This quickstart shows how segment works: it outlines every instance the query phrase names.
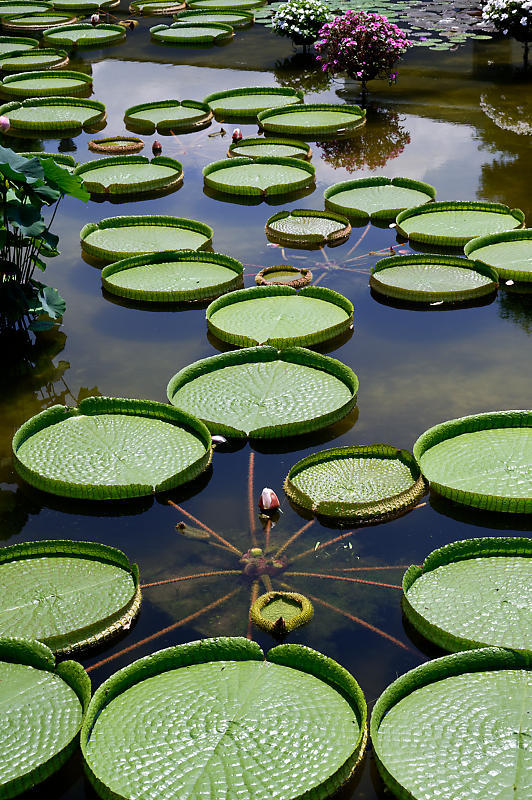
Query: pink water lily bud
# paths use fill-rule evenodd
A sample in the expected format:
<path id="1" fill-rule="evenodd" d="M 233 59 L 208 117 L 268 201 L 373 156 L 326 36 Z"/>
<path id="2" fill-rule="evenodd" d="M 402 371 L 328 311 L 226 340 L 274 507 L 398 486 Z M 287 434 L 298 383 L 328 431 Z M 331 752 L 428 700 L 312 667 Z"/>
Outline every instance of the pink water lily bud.
<path id="1" fill-rule="evenodd" d="M 275 492 L 271 489 L 267 487 L 263 489 L 258 502 L 259 508 L 263 511 L 274 511 L 280 507 L 280 503 L 278 498 Z"/>
<path id="2" fill-rule="evenodd" d="M 94 26 L 98 25 L 100 21 L 100 19 L 99 14 L 96 13 L 91 16 L 91 24 Z"/>
<path id="3" fill-rule="evenodd" d="M 239 141 L 243 138 L 241 130 L 239 128 L 235 128 L 232 134 L 232 138 L 233 142 Z"/>
<path id="4" fill-rule="evenodd" d="M 155 140 L 152 145 L 152 152 L 154 156 L 160 155 L 162 152 L 162 145 L 159 140 Z"/>
<path id="5" fill-rule="evenodd" d="M 4 115 L 0 116 L 0 130 L 3 134 L 4 133 L 8 131 L 10 127 L 10 121 L 8 117 Z"/>

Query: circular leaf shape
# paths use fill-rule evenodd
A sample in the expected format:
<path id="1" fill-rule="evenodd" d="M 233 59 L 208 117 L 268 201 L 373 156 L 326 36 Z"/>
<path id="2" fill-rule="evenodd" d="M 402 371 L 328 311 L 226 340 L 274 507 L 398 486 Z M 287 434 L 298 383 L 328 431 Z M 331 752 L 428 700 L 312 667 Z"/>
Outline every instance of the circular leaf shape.
<path id="1" fill-rule="evenodd" d="M 409 208 L 399 214 L 396 219 L 396 228 L 398 233 L 411 240 L 427 244 L 456 247 L 465 245 L 469 240 L 487 234 L 523 227 L 524 213 L 518 209 L 511 209 L 503 204 L 469 201 L 447 201 L 414 208 Z"/>
<path id="2" fill-rule="evenodd" d="M 198 130 L 208 126 L 212 119 L 212 113 L 207 105 L 201 102 L 188 100 L 181 101 L 175 100 L 168 100 L 139 104 L 128 108 L 125 113 L 124 120 L 127 128 L 143 134 L 151 134 L 157 131 L 161 133 L 172 133 Z"/>
<path id="3" fill-rule="evenodd" d="M 17 73 L 4 78 L 1 84 L 1 92 L 9 97 L 32 97 L 80 95 L 92 90 L 92 77 L 80 72 L 61 70 L 40 71 Z"/>
<path id="4" fill-rule="evenodd" d="M 40 13 L 36 12 L 33 14 L 2 17 L 2 28 L 6 31 L 21 32 L 25 30 L 39 32 L 47 32 L 48 30 L 57 26 L 68 26 L 77 22 L 77 17 L 73 15 L 59 13 L 52 11 L 54 10 Z"/>
<path id="5" fill-rule="evenodd" d="M 499 800 L 525 800 L 530 794 L 530 778 L 525 743 L 532 734 L 529 710 L 531 685 L 529 664 L 523 655 L 499 648 L 485 648 L 436 659 L 405 674 L 388 687 L 378 700 L 371 717 L 371 736 L 378 769 L 387 786 L 397 797 L 421 800 L 437 797 L 495 797 Z"/>
<path id="6" fill-rule="evenodd" d="M 259 286 L 234 292 L 217 299 L 207 308 L 206 315 L 209 332 L 221 340 L 240 347 L 251 347 L 261 344 L 267 344 L 277 347 L 309 346 L 333 339 L 353 327 L 353 306 L 347 298 L 327 288 L 310 286 L 298 292 L 290 286 L 268 286 Z"/>
<path id="7" fill-rule="evenodd" d="M 61 10 L 71 10 L 80 12 L 87 14 L 101 10 L 107 10 L 115 7 L 119 5 L 119 0 L 51 0 L 54 9 Z"/>
<path id="8" fill-rule="evenodd" d="M 2 725 L 0 729 L 0 796 L 10 798 L 22 793 L 44 780 L 62 766 L 77 747 L 77 737 L 90 696 L 90 680 L 81 665 L 72 661 L 63 662 L 56 667 L 53 653 L 42 643 L 26 639 L 5 637 L 0 639 L 0 703 L 2 707 Z"/>
<path id="9" fill-rule="evenodd" d="M 69 62 L 67 51 L 50 48 L 41 48 L 27 51 L 7 53 L 0 57 L 0 69 L 4 72 L 12 72 L 19 73 L 24 71 L 47 70 L 55 69 L 66 66 Z"/>
<path id="10" fill-rule="evenodd" d="M 241 29 L 249 27 L 254 24 L 254 15 L 250 12 L 219 8 L 211 10 L 187 10 L 179 14 L 178 19 L 181 22 L 214 23 L 223 23 L 229 25 L 234 29 Z"/>
<path id="11" fill-rule="evenodd" d="M 126 32 L 123 26 L 110 24 L 100 24 L 94 27 L 89 23 L 79 23 L 79 24 L 60 27 L 44 32 L 43 40 L 46 44 L 83 47 L 98 47 L 119 42 L 126 38 Z"/>
<path id="12" fill-rule="evenodd" d="M 403 581 L 403 611 L 414 627 L 426 638 L 447 650 L 456 651 L 486 646 L 494 646 L 532 652 L 532 626 L 525 621 L 532 607 L 532 540 L 524 537 L 491 537 L 455 542 L 434 551 L 426 558 L 422 568 L 412 565 L 405 574 Z"/>
<path id="13" fill-rule="evenodd" d="M 141 596 L 136 565 L 131 566 L 122 551 L 101 544 L 85 542 L 47 540 L 39 542 L 27 542 L 2 548 L 0 552 L 0 630 L 3 636 L 23 636 L 41 641 L 56 653 L 66 654 L 99 643 L 130 625 L 140 608 Z"/>
<path id="14" fill-rule="evenodd" d="M 216 9 L 217 12 L 220 9 L 225 9 L 248 10 L 257 8 L 266 5 L 267 0 L 188 0 L 187 5 L 189 9 Z"/>
<path id="15" fill-rule="evenodd" d="M 274 636 L 281 638 L 291 631 L 308 623 L 312 620 L 314 613 L 312 603 L 303 595 L 295 592 L 273 591 L 259 596 L 250 609 L 250 619 L 257 627 Z"/>
<path id="16" fill-rule="evenodd" d="M 351 226 L 347 218 L 333 212 L 308 210 L 309 209 L 295 209 L 291 211 L 281 211 L 269 218 L 265 227 L 266 235 L 270 241 L 282 243 L 297 247 L 318 246 L 325 244 L 337 243 L 347 239 L 351 232 Z"/>
<path id="17" fill-rule="evenodd" d="M 255 278 L 257 285 L 261 286 L 268 285 L 287 285 L 299 289 L 311 283 L 313 275 L 311 271 L 305 268 L 298 268 L 288 265 L 282 265 L 266 267 L 259 272 Z"/>
<path id="18" fill-rule="evenodd" d="M 173 250 L 198 250 L 206 248 L 211 244 L 213 232 L 211 228 L 205 224 L 194 220 L 168 216 L 147 215 L 145 216 L 126 216 L 106 218 L 97 223 L 90 223 L 84 226 L 80 234 L 82 250 L 88 255 L 99 260 L 109 263 L 137 255 Z"/>
<path id="19" fill-rule="evenodd" d="M 66 132 L 72 133 L 93 128 L 103 124 L 106 118 L 105 107 L 102 103 L 93 100 L 78 98 L 71 98 L 52 97 L 48 98 L 34 98 L 19 102 L 14 101 L 0 107 L 0 113 L 8 117 L 11 124 L 9 131 L 10 135 L 22 135 L 34 132 L 54 133 L 60 135 Z"/>
<path id="20" fill-rule="evenodd" d="M 206 186 L 216 191 L 228 194 L 261 197 L 288 194 L 310 187 L 315 183 L 315 166 L 299 159 L 264 157 L 255 159 L 241 158 L 227 159 L 209 164 L 203 170 L 204 182 Z"/>
<path id="21" fill-rule="evenodd" d="M 365 123 L 366 119 L 366 111 L 355 105 L 325 104 L 308 104 L 303 106 L 291 108 L 269 109 L 258 113 L 258 120 L 261 127 L 268 132 L 279 134 L 296 134 L 314 138 L 323 135 L 337 135 L 351 132 Z"/>
<path id="22" fill-rule="evenodd" d="M 132 2 L 129 7 L 130 13 L 137 13 L 148 16 L 152 16 L 171 15 L 180 11 L 186 7 L 185 3 L 178 0 L 150 0 L 139 0 L 139 2 Z"/>
<path id="23" fill-rule="evenodd" d="M 39 41 L 40 40 L 26 37 L 0 36 L 0 57 L 13 52 L 19 52 L 31 50 L 39 46 Z M 2 68 L 1 61 L 0 62 L 0 68 Z"/>
<path id="24" fill-rule="evenodd" d="M 498 411 L 463 417 L 439 424 L 429 429 L 419 437 L 414 446 L 414 455 L 424 475 L 438 493 L 456 502 L 492 511 L 523 513 L 532 513 L 532 411 Z"/>
<path id="25" fill-rule="evenodd" d="M 57 495 L 94 500 L 102 500 L 144 496 L 173 488 L 196 477 L 209 465 L 211 457 L 210 437 L 204 425 L 192 415 L 176 412 L 165 404 L 148 401 L 114 398 L 90 397 L 80 402 L 79 407 L 54 406 L 30 419 L 19 428 L 13 439 L 14 465 L 20 476 L 37 488 Z"/>
<path id="26" fill-rule="evenodd" d="M 234 35 L 233 29 L 230 25 L 221 23 L 176 22 L 169 26 L 165 25 L 158 25 L 150 28 L 150 32 L 152 39 L 166 44 L 181 45 L 210 44 L 225 41 L 231 39 Z"/>
<path id="27" fill-rule="evenodd" d="M 396 517 L 416 504 L 426 491 L 425 484 L 414 458 L 409 452 L 387 445 L 370 445 L 366 446 L 334 448 L 318 452 L 299 461 L 292 467 L 285 480 L 284 489 L 289 498 L 297 505 L 323 517 L 354 520 L 358 522 L 375 522 Z"/>
<path id="28" fill-rule="evenodd" d="M 498 287 L 498 275 L 494 270 L 477 261 L 469 263 L 463 258 L 453 256 L 410 255 L 392 257 L 379 260 L 372 271 L 369 282 L 372 289 L 389 297 L 421 303 L 466 301 L 494 293 Z"/>
<path id="29" fill-rule="evenodd" d="M 327 189 L 324 194 L 326 208 L 353 218 L 394 219 L 403 209 L 421 205 L 433 201 L 436 195 L 436 191 L 433 186 L 423 182 L 401 177 L 391 179 L 384 177 L 373 177 L 346 181 L 335 184 Z"/>
<path id="30" fill-rule="evenodd" d="M 77 167 L 74 173 L 82 178 L 86 190 L 92 195 L 111 195 L 115 197 L 131 195 L 139 195 L 158 191 L 175 189 L 182 184 L 183 176 L 183 171 L 181 163 L 171 158 L 160 156 L 150 159 L 144 156 L 136 155 L 122 155 L 91 161 Z"/>
<path id="31" fill-rule="evenodd" d="M 532 283 L 532 229 L 526 229 L 512 231 L 480 237 L 472 240 L 466 244 L 464 251 L 467 257 L 483 263 L 495 269 L 501 278 L 526 283 Z"/>
<path id="32" fill-rule="evenodd" d="M 335 359 L 301 348 L 289 348 L 279 351 L 275 347 L 264 346 L 225 353 L 198 361 L 177 373 L 168 383 L 167 394 L 172 405 L 185 410 L 193 408 L 198 416 L 204 420 L 211 432 L 231 437 L 276 438 L 311 432 L 325 427 L 345 417 L 356 403 L 358 379 L 351 369 Z"/>
<path id="33" fill-rule="evenodd" d="M 261 138 L 254 138 L 244 139 L 232 143 L 229 148 L 227 154 L 228 157 L 244 157 L 253 159 L 266 156 L 279 157 L 299 158 L 305 160 L 310 160 L 312 154 L 312 150 L 308 144 L 296 140 L 275 138 Z"/>
<path id="34" fill-rule="evenodd" d="M 304 92 L 284 87 L 248 87 L 221 91 L 210 94 L 203 99 L 209 105 L 216 117 L 224 120 L 235 119 L 255 120 L 260 112 L 267 109 L 302 103 L 304 98 Z"/>
<path id="35" fill-rule="evenodd" d="M 67 153 L 49 153 L 41 151 L 27 151 L 18 153 L 26 158 L 32 158 L 36 157 L 42 159 L 52 158 L 59 166 L 66 167 L 71 172 L 76 165 L 76 162 L 73 156 Z"/>
<path id="36" fill-rule="evenodd" d="M 88 146 L 90 150 L 94 152 L 121 155 L 121 154 L 136 153 L 140 152 L 144 146 L 144 141 L 138 137 L 116 136 L 114 137 L 96 139 L 89 141 Z"/>
<path id="37" fill-rule="evenodd" d="M 198 641 L 166 649 L 133 663 L 104 683 L 93 696 L 81 735 L 81 745 L 89 778 L 101 797 L 127 798 L 146 797 L 157 800 L 173 796 L 195 800 L 212 795 L 213 780 L 220 797 L 244 797 L 256 800 L 294 800 L 306 794 L 317 800 L 327 797 L 346 781 L 362 756 L 365 744 L 366 703 L 357 682 L 340 665 L 311 649 L 295 645 L 280 645 L 265 656 L 259 646 L 242 638 L 218 638 Z M 124 762 L 124 752 L 135 753 Z"/>
<path id="38" fill-rule="evenodd" d="M 104 268 L 102 272 L 102 284 L 105 289 L 115 295 L 142 302 L 173 303 L 177 302 L 204 301 L 239 288 L 243 283 L 243 266 L 237 260 L 221 254 L 213 253 L 198 253 L 194 251 L 166 252 L 138 256 L 113 263 Z"/>
<path id="39" fill-rule="evenodd" d="M 30 0 L 23 0 L 23 2 L 19 2 L 7 0 L 0 0 L 0 17 L 9 16 L 24 15 L 47 11 L 53 7 L 50 2 L 33 2 Z"/>

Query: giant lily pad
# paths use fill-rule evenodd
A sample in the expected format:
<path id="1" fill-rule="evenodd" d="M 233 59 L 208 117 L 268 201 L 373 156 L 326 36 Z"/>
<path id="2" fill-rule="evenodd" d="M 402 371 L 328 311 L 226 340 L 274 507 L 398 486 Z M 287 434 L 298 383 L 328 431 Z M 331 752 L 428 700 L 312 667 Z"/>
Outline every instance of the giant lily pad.
<path id="1" fill-rule="evenodd" d="M 72 71 L 58 70 L 50 70 L 48 71 L 38 71 L 26 73 L 17 73 L 4 78 L 1 84 L 2 94 L 12 97 L 32 97 L 80 95 L 92 90 L 92 78 L 84 73 Z"/>
<path id="2" fill-rule="evenodd" d="M 296 645 L 281 645 L 269 651 L 266 658 L 258 644 L 239 637 L 200 640 L 164 650 L 131 664 L 97 689 L 89 708 L 80 741 L 88 775 L 100 796 L 118 798 L 147 797 L 158 800 L 172 796 L 195 800 L 218 793 L 219 797 L 251 797 L 255 800 L 292 800 L 306 796 L 319 800 L 326 798 L 348 779 L 362 756 L 365 744 L 366 703 L 357 682 L 340 665 L 311 649 Z M 124 752 L 133 754 L 124 761 Z"/>
<path id="3" fill-rule="evenodd" d="M 127 128 L 139 133 L 150 134 L 156 132 L 167 133 L 184 132 L 198 130 L 209 125 L 213 115 L 209 108 L 205 103 L 189 100 L 168 100 L 143 103 L 128 108 L 125 113 L 124 120 Z"/>
<path id="4" fill-rule="evenodd" d="M 228 157 L 240 157 L 255 158 L 268 156 L 279 157 L 299 158 L 305 160 L 310 160 L 312 153 L 310 146 L 306 143 L 295 140 L 274 138 L 260 138 L 243 139 L 232 143 L 229 147 L 227 154 Z"/>
<path id="5" fill-rule="evenodd" d="M 0 631 L 3 636 L 23 636 L 41 641 L 57 653 L 67 653 L 99 643 L 130 625 L 139 610 L 141 598 L 137 566 L 131 564 L 121 551 L 102 544 L 84 542 L 47 540 L 39 542 L 27 542 L 2 548 L 0 552 Z"/>
<path id="6" fill-rule="evenodd" d="M 202 250 L 210 245 L 213 233 L 212 228 L 198 221 L 170 216 L 148 215 L 144 216 L 123 216 L 104 219 L 99 222 L 85 225 L 80 234 L 82 250 L 88 255 L 108 263 L 114 262 L 131 256 L 173 250 Z"/>
<path id="7" fill-rule="evenodd" d="M 303 289 L 298 293 L 292 286 L 259 286 L 230 293 L 216 300 L 207 308 L 206 315 L 209 331 L 221 340 L 240 347 L 250 347 L 261 344 L 269 344 L 276 347 L 308 346 L 330 340 L 353 327 L 353 306 L 347 298 L 329 289 L 311 286 Z"/>
<path id="8" fill-rule="evenodd" d="M 301 348 L 288 348 L 281 351 L 269 346 L 262 346 L 217 355 L 194 363 L 173 376 L 168 385 L 167 392 L 170 403 L 185 410 L 194 408 L 196 414 L 205 421 L 211 432 L 233 437 L 276 438 L 306 433 L 323 428 L 345 417 L 356 403 L 358 379 L 351 369 L 335 359 Z"/>
<path id="9" fill-rule="evenodd" d="M 532 229 L 523 229 L 484 236 L 472 240 L 466 244 L 464 251 L 467 257 L 483 263 L 495 269 L 501 278 L 526 283 L 532 282 Z"/>
<path id="10" fill-rule="evenodd" d="M 45 644 L 27 639 L 6 637 L 0 639 L 0 705 L 2 709 L 2 724 L 0 728 L 0 797 L 11 798 L 26 791 L 58 770 L 77 748 L 77 738 L 90 697 L 90 679 L 78 662 L 68 661 L 55 665 L 54 655 Z"/>
<path id="11" fill-rule="evenodd" d="M 53 135 L 61 136 L 67 133 L 73 134 L 103 126 L 106 118 L 105 107 L 102 103 L 88 99 L 60 97 L 51 97 L 47 98 L 34 98 L 19 102 L 14 101 L 0 107 L 0 113 L 8 117 L 10 123 L 9 134 L 22 136 L 34 133 L 47 133 Z"/>
<path id="12" fill-rule="evenodd" d="M 178 19 L 181 22 L 213 23 L 223 23 L 229 25 L 234 29 L 241 29 L 249 27 L 254 24 L 254 16 L 252 12 L 218 8 L 211 10 L 190 10 L 184 11 L 179 14 Z"/>
<path id="13" fill-rule="evenodd" d="M 256 601 L 250 606 L 250 619 L 256 626 L 277 638 L 282 638 L 291 631 L 306 624 L 312 620 L 314 612 L 312 604 L 305 596 L 295 592 L 271 591 L 258 597 Z"/>
<path id="14" fill-rule="evenodd" d="M 0 57 L 13 52 L 19 52 L 31 50 L 39 46 L 39 41 L 36 39 L 24 37 L 0 36 Z M 1 61 L 0 63 L 0 69 L 1 67 Z"/>
<path id="15" fill-rule="evenodd" d="M 492 511 L 527 513 L 532 513 L 532 411 L 499 411 L 469 416 L 442 423 L 431 428 L 420 436 L 414 446 L 414 455 L 431 486 L 443 496 L 460 503 Z"/>
<path id="16" fill-rule="evenodd" d="M 295 134 L 315 138 L 324 135 L 338 135 L 351 132 L 366 122 L 366 111 L 355 105 L 325 104 L 309 104 L 291 108 L 269 109 L 258 113 L 258 120 L 262 128 L 268 132 L 279 134 Z"/>
<path id="17" fill-rule="evenodd" d="M 80 12 L 80 16 L 100 10 L 107 10 L 119 5 L 119 0 L 50 0 L 55 10 L 70 10 Z"/>
<path id="18" fill-rule="evenodd" d="M 213 253 L 198 253 L 194 251 L 170 251 L 138 256 L 113 263 L 104 268 L 102 272 L 102 284 L 105 289 L 115 295 L 142 302 L 186 302 L 210 299 L 238 288 L 243 284 L 243 266 L 237 260 L 221 254 Z"/>
<path id="19" fill-rule="evenodd" d="M 90 397 L 80 402 L 79 407 L 54 406 L 30 419 L 19 428 L 13 439 L 14 464 L 18 473 L 33 486 L 59 495 L 94 500 L 100 500 L 143 496 L 173 488 L 194 478 L 202 472 L 210 462 L 211 454 L 210 436 L 204 425 L 195 417 L 156 402 L 115 398 Z"/>
<path id="20" fill-rule="evenodd" d="M 269 240 L 298 247 L 308 246 L 313 247 L 340 242 L 348 238 L 351 231 L 351 226 L 347 218 L 333 212 L 308 210 L 309 209 L 295 209 L 291 211 L 281 211 L 269 218 L 265 227 L 266 234 Z"/>
<path id="21" fill-rule="evenodd" d="M 409 255 L 386 258 L 377 262 L 370 277 L 370 287 L 380 293 L 393 298 L 424 303 L 465 301 L 490 294 L 496 291 L 498 286 L 498 276 L 495 270 L 477 261 L 468 263 L 464 258 L 444 255 Z"/>
<path id="22" fill-rule="evenodd" d="M 296 90 L 285 87 L 248 87 L 221 91 L 210 94 L 204 98 L 204 102 L 208 104 L 216 116 L 221 119 L 236 119 L 255 120 L 260 112 L 267 109 L 302 103 L 304 98 L 304 93 L 300 90 Z"/>
<path id="23" fill-rule="evenodd" d="M 433 186 L 423 182 L 401 177 L 391 179 L 384 177 L 371 177 L 355 180 L 351 180 L 338 183 L 328 188 L 324 194 L 326 208 L 354 218 L 393 219 L 404 209 L 428 203 L 436 197 L 436 191 Z"/>
<path id="24" fill-rule="evenodd" d="M 7 53 L 0 57 L 0 70 L 7 72 L 12 72 L 17 73 L 25 71 L 30 71 L 55 69 L 66 66 L 69 62 L 69 58 L 66 51 L 49 48 L 41 48 L 28 51 Z"/>
<path id="25" fill-rule="evenodd" d="M 298 159 L 267 157 L 252 159 L 245 158 L 236 158 L 214 162 L 206 166 L 203 170 L 205 186 L 220 192 L 229 194 L 261 197 L 293 193 L 313 185 L 315 181 L 315 166 Z"/>
<path id="26" fill-rule="evenodd" d="M 169 26 L 161 24 L 150 28 L 151 37 L 156 41 L 167 44 L 182 45 L 210 44 L 230 40 L 234 35 L 233 29 L 229 24 L 217 23 L 176 22 Z"/>
<path id="27" fill-rule="evenodd" d="M 119 42 L 126 38 L 126 32 L 123 26 L 111 24 L 101 24 L 93 26 L 89 23 L 80 23 L 74 25 L 64 26 L 45 31 L 43 37 L 43 41 L 48 44 L 55 45 L 85 47 L 98 47 Z"/>
<path id="28" fill-rule="evenodd" d="M 96 139 L 89 141 L 88 146 L 91 151 L 100 153 L 104 153 L 114 155 L 120 155 L 140 152 L 144 146 L 144 141 L 138 137 L 116 136 L 114 137 Z"/>
<path id="29" fill-rule="evenodd" d="M 147 157 L 139 155 L 125 155 L 106 158 L 88 162 L 77 167 L 75 172 L 83 179 L 85 189 L 93 195 L 110 195 L 114 197 L 148 193 L 165 189 L 174 189 L 181 185 L 183 178 L 183 171 L 181 163 L 171 158 L 160 156 L 154 158 L 150 161 Z"/>
<path id="30" fill-rule="evenodd" d="M 191 9 L 226 9 L 249 10 L 257 8 L 266 4 L 267 0 L 187 0 L 187 6 Z"/>
<path id="31" fill-rule="evenodd" d="M 500 232 L 523 227 L 524 215 L 520 209 L 511 209 L 504 204 L 470 201 L 447 201 L 414 208 L 409 208 L 399 214 L 396 220 L 398 233 L 414 241 L 434 245 L 457 247 L 462 246 L 472 239 L 487 234 Z"/>
<path id="32" fill-rule="evenodd" d="M 457 651 L 486 646 L 496 646 L 532 652 L 532 539 L 513 537 L 492 537 L 455 542 L 432 552 L 426 559 L 422 567 L 413 564 L 405 574 L 403 581 L 403 611 L 416 629 L 432 642 L 448 650 Z"/>
<path id="33" fill-rule="evenodd" d="M 414 458 L 409 452 L 387 445 L 370 445 L 366 446 L 334 448 L 318 452 L 299 461 L 290 470 L 284 484 L 285 492 L 295 504 L 320 516 L 364 522 L 380 521 L 397 516 L 415 505 L 425 492 L 425 484 Z"/>
<path id="34" fill-rule="evenodd" d="M 31 14 L 39 12 L 44 12 L 50 10 L 52 7 L 51 3 L 47 2 L 32 2 L 32 0 L 24 0 L 21 2 L 16 2 L 16 0 L 0 0 L 0 17 Z"/>
<path id="35" fill-rule="evenodd" d="M 2 27 L 4 31 L 19 32 L 26 31 L 37 32 L 47 32 L 47 30 L 57 26 L 68 26 L 77 22 L 77 17 L 71 14 L 63 14 L 53 11 L 37 12 L 32 14 L 11 16 L 6 16 L 2 18 Z"/>
<path id="36" fill-rule="evenodd" d="M 178 0 L 137 0 L 136 2 L 132 2 L 129 7 L 131 13 L 137 13 L 148 16 L 152 16 L 171 15 L 180 11 L 186 7 L 185 3 Z"/>
<path id="37" fill-rule="evenodd" d="M 67 153 L 51 153 L 40 151 L 27 151 L 18 153 L 26 158 L 35 158 L 46 159 L 51 158 L 60 166 L 65 167 L 71 171 L 75 168 L 76 162 L 73 156 Z"/>
<path id="38" fill-rule="evenodd" d="M 371 736 L 378 769 L 386 784 L 396 796 L 413 800 L 426 800 L 437 797 L 495 797 L 499 800 L 526 800 L 530 795 L 530 754 L 526 744 L 532 735 L 530 711 L 532 685 L 529 658 L 506 649 L 486 648 L 439 658 L 406 673 L 385 690 L 376 703 L 371 720 Z"/>

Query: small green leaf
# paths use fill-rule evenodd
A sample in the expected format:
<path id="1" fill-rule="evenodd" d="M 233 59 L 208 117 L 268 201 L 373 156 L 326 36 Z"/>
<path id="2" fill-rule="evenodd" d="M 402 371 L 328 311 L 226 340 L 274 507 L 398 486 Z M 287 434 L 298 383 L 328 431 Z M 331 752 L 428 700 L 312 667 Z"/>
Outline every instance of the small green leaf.
<path id="1" fill-rule="evenodd" d="M 63 195 L 69 195 L 85 202 L 89 201 L 90 197 L 89 193 L 84 189 L 83 182 L 81 178 L 73 174 L 68 170 L 58 165 L 53 158 L 42 159 L 42 167 L 47 181 L 57 188 Z"/>
<path id="2" fill-rule="evenodd" d="M 51 287 L 45 287 L 38 295 L 43 311 L 49 315 L 53 319 L 57 319 L 63 315 L 66 309 L 66 303 L 57 290 Z"/>

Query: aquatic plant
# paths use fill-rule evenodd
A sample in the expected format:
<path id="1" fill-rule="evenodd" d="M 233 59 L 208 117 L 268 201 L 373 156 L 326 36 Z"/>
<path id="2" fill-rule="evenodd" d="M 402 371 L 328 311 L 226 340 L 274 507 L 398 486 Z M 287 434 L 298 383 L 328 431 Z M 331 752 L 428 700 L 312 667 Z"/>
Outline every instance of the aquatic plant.
<path id="1" fill-rule="evenodd" d="M 330 12 L 327 6 L 319 0 L 289 0 L 278 8 L 272 19 L 272 24 L 274 32 L 281 36 L 289 37 L 297 45 L 307 46 L 315 42 L 323 25 L 330 19 Z"/>
<path id="2" fill-rule="evenodd" d="M 528 54 L 528 44 L 532 39 L 532 0 L 486 0 L 482 10 L 482 18 L 493 25 L 497 31 L 505 36 L 510 36 L 525 44 L 525 62 Z"/>

